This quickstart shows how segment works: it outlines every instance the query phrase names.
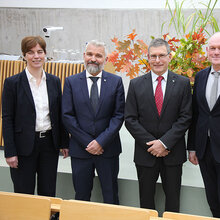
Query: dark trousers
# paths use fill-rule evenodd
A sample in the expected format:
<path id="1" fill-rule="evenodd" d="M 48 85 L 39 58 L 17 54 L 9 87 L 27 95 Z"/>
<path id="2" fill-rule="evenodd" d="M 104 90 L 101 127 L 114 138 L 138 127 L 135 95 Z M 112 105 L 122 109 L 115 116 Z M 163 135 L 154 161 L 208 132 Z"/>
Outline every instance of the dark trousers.
<path id="1" fill-rule="evenodd" d="M 75 191 L 75 199 L 78 200 L 90 201 L 91 193 L 93 186 L 93 179 L 95 175 L 95 169 L 97 173 L 100 181 L 102 192 L 104 203 L 115 204 L 119 204 L 118 191 L 118 185 L 117 180 L 119 169 L 119 157 L 106 158 L 102 156 L 92 156 L 92 158 L 86 159 L 77 158 L 71 157 L 72 171 L 72 175 L 73 183 Z"/>
<path id="2" fill-rule="evenodd" d="M 154 201 L 156 187 L 156 183 L 160 174 L 161 177 L 162 185 L 165 195 L 166 200 L 165 201 L 165 211 L 179 212 L 180 200 L 181 179 L 182 173 L 182 163 L 181 165 L 173 166 L 166 166 L 164 163 L 162 158 L 157 158 L 156 164 L 152 167 L 148 167 L 136 165 L 137 172 L 139 184 L 139 188 L 140 206 L 142 208 L 155 209 L 155 199 Z"/>
<path id="3" fill-rule="evenodd" d="M 55 197 L 56 187 L 57 168 L 59 152 L 55 150 L 53 144 L 52 135 L 50 134 L 44 138 L 40 138 L 36 134 L 35 140 L 35 144 L 34 149 L 31 155 L 27 156 L 18 156 L 18 168 L 10 168 L 11 176 L 14 186 L 14 192 L 19 193 L 34 194 L 35 189 L 36 177 L 37 173 L 37 191 L 38 195 L 50 196 Z"/>
<path id="4" fill-rule="evenodd" d="M 200 169 L 203 179 L 205 187 L 206 195 L 209 206 L 214 217 L 220 218 L 220 163 L 217 163 L 214 158 L 212 153 L 210 144 L 210 140 L 208 138 L 207 144 L 206 151 L 203 158 L 199 161 Z"/>

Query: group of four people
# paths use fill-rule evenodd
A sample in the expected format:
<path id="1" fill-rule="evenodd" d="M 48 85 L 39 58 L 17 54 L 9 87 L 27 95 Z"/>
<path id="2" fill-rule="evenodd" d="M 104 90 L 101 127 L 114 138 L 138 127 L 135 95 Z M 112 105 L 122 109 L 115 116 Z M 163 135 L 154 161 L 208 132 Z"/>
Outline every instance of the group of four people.
<path id="1" fill-rule="evenodd" d="M 135 140 L 135 146 L 134 161 L 136 166 L 139 185 L 140 206 L 144 208 L 155 209 L 154 197 L 157 180 L 160 174 L 166 199 L 164 210 L 178 212 L 179 208 L 182 167 L 187 158 L 186 154 L 185 133 L 190 126 L 188 146 L 190 161 L 195 164 L 199 164 L 205 185 L 207 197 L 213 216 L 220 217 L 220 168 L 220 132 L 219 128 L 220 112 L 220 101 L 219 97 L 220 90 L 218 74 L 211 74 L 220 70 L 220 33 L 216 33 L 210 38 L 207 50 L 209 60 L 212 64 L 210 68 L 204 70 L 197 74 L 193 92 L 193 109 L 190 83 L 189 79 L 168 70 L 168 64 L 172 58 L 169 45 L 165 40 L 159 38 L 151 41 L 148 50 L 148 60 L 152 70 L 148 73 L 130 81 L 126 102 L 123 85 L 121 77 L 107 72 L 103 70 L 107 59 L 107 52 L 105 44 L 94 40 L 89 42 L 86 46 L 84 54 L 84 63 L 86 70 L 81 73 L 66 78 L 62 96 L 60 81 L 57 77 L 44 72 L 43 67 L 46 55 L 46 43 L 41 37 L 30 36 L 23 39 L 21 45 L 22 52 L 27 65 L 24 71 L 5 80 L 2 99 L 3 132 L 6 161 L 9 165 L 15 192 L 34 194 L 36 178 L 37 175 L 37 191 L 39 195 L 55 196 L 58 156 L 61 148 L 64 156 L 71 156 L 72 175 L 75 192 L 75 199 L 89 201 L 93 185 L 93 179 L 96 171 L 100 181 L 104 203 L 119 204 L 117 179 L 119 170 L 119 155 L 121 151 L 119 132 L 124 120 L 127 128 Z"/>

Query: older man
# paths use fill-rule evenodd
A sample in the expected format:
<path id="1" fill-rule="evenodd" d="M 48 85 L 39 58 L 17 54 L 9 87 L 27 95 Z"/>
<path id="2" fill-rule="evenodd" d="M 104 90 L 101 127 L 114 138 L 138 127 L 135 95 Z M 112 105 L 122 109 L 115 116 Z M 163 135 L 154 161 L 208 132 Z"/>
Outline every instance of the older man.
<path id="1" fill-rule="evenodd" d="M 101 185 L 104 203 L 119 204 L 117 178 L 119 170 L 119 155 L 121 152 L 121 145 L 119 135 L 119 131 L 122 125 L 124 116 L 124 90 L 122 80 L 119 76 L 108 73 L 103 70 L 104 65 L 107 60 L 105 44 L 94 40 L 87 44 L 84 56 L 84 62 L 86 70 L 76 75 L 68 77 L 65 82 L 63 96 L 63 117 L 64 125 L 71 135 L 69 150 L 69 154 L 71 157 L 73 183 L 76 192 L 75 199 L 89 201 L 91 196 L 91 192 L 93 185 L 94 172 L 96 169 Z"/>
<path id="2" fill-rule="evenodd" d="M 189 152 L 189 160 L 195 165 L 199 164 L 205 187 L 207 199 L 212 213 L 214 217 L 220 217 L 220 101 L 219 97 L 220 91 L 220 80 L 219 76 L 220 72 L 220 32 L 213 35 L 209 40 L 207 50 L 208 58 L 212 65 L 209 67 L 197 73 L 196 75 L 193 93 L 193 122 L 189 132 L 188 148 Z"/>
<path id="3" fill-rule="evenodd" d="M 158 177 L 161 176 L 162 184 L 166 198 L 165 210 L 179 212 L 179 205 L 182 170 L 182 165 L 186 160 L 185 133 L 190 124 L 191 118 L 191 91 L 189 79 L 174 73 L 168 70 L 168 65 L 171 59 L 170 48 L 167 42 L 162 39 L 154 39 L 149 46 L 148 56 L 151 69 L 149 73 L 138 78 L 131 80 L 128 92 L 125 110 L 125 125 L 135 140 L 135 148 L 134 161 L 136 166 L 139 184 L 140 204 L 142 208 L 146 208 L 155 209 L 154 194 L 155 196 L 155 188 Z"/>

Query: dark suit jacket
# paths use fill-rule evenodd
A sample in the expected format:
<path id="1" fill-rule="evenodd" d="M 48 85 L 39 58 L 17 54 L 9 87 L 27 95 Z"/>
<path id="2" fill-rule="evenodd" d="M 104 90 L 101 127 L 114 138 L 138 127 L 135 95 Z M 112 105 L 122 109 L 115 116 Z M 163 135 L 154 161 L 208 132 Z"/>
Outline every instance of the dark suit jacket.
<path id="1" fill-rule="evenodd" d="M 67 78 L 66 79 L 64 87 L 62 108 L 63 112 L 63 121 L 66 128 L 71 135 L 69 152 L 70 156 L 80 158 L 88 158 L 92 156 L 85 149 L 90 142 L 95 139 L 103 147 L 104 151 L 102 156 L 107 157 L 117 156 L 121 151 L 121 144 L 119 136 L 119 131 L 122 125 L 124 117 L 124 91 L 121 77 L 103 71 L 102 76 L 100 96 L 97 112 L 94 113 L 89 97 L 86 76 L 86 70 L 81 73 Z"/>
<path id="2" fill-rule="evenodd" d="M 196 74 L 194 87 L 193 92 L 193 120 L 189 130 L 188 146 L 188 150 L 195 150 L 198 158 L 201 159 L 203 158 L 205 152 L 208 134 L 208 130 L 210 130 L 210 145 L 212 149 L 213 155 L 216 161 L 220 164 L 220 97 L 217 101 L 211 112 L 206 98 L 206 87 L 208 76 L 211 70 L 211 66 L 201 71 Z"/>
<path id="3" fill-rule="evenodd" d="M 5 151 L 5 157 L 10 157 L 18 155 L 27 156 L 31 154 L 33 150 L 34 146 L 35 134 L 36 114 L 34 102 L 33 98 L 25 70 L 24 71 L 9 78 L 5 79 L 3 92 L 2 99 L 2 110 L 3 128 L 3 132 Z M 61 86 L 59 78 L 50 74 L 46 73 L 46 79 L 49 103 L 50 116 L 54 146 L 55 149 L 63 148 L 64 147 L 68 147 L 68 135 L 65 131 L 62 125 L 61 112 L 61 99 L 62 97 Z"/>
<path id="4" fill-rule="evenodd" d="M 134 138 L 135 140 L 135 147 L 134 162 L 139 165 L 151 167 L 156 163 L 156 157 L 147 152 L 148 147 L 146 143 L 153 140 L 160 139 L 168 148 L 171 151 L 168 156 L 164 157 L 164 163 L 167 165 L 176 165 L 181 164 L 186 161 L 185 137 L 185 133 L 190 124 L 191 118 L 191 89 L 189 79 L 169 71 L 168 74 L 166 90 L 161 114 L 160 118 L 158 115 L 153 92 L 151 72 L 145 75 L 132 80 L 131 79 L 126 102 L 125 113 L 125 125 Z"/>

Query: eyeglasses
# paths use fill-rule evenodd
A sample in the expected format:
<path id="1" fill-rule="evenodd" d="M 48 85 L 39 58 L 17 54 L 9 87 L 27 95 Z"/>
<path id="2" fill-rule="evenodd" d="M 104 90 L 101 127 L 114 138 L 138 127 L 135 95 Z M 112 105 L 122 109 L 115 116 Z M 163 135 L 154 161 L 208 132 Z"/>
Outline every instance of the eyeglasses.
<path id="1" fill-rule="evenodd" d="M 162 60 L 166 58 L 169 54 L 168 52 L 167 54 L 153 55 L 149 55 L 149 59 L 154 61 L 158 58 L 160 60 Z"/>

